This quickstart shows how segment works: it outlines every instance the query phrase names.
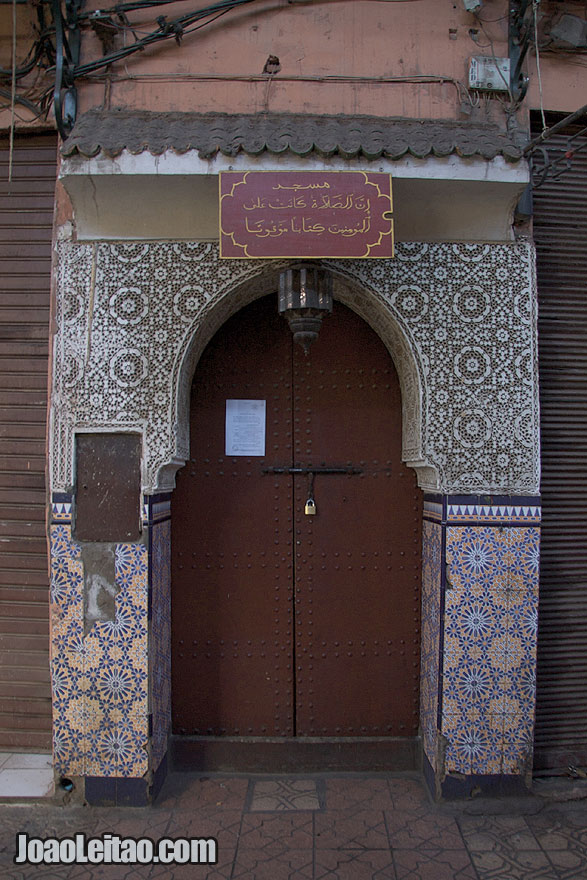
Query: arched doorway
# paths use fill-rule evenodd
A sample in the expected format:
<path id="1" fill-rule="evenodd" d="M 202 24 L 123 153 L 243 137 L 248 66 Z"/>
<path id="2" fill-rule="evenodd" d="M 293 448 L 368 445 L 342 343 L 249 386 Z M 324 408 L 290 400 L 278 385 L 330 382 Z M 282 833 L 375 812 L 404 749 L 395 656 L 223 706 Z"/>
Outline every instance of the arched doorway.
<path id="1" fill-rule="evenodd" d="M 294 344 L 286 322 L 277 313 L 276 297 L 263 297 L 237 313 L 220 329 L 200 359 L 191 392 L 191 459 L 179 473 L 172 503 L 172 647 L 173 733 L 204 737 L 415 737 L 418 728 L 419 648 L 422 501 L 414 472 L 401 462 L 401 399 L 397 376 L 388 351 L 368 324 L 337 301 L 308 357 Z M 226 455 L 227 400 L 265 402 L 265 454 Z M 315 499 L 315 514 L 305 512 L 309 497 Z"/>

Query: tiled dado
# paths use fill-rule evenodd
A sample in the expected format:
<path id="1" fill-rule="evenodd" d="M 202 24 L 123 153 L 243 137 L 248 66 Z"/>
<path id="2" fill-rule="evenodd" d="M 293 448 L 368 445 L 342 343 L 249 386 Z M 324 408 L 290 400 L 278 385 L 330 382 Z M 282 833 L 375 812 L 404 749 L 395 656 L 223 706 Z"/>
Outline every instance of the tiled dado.
<path id="1" fill-rule="evenodd" d="M 430 607 L 422 609 L 424 620 L 438 612 L 437 627 L 431 622 L 423 627 L 423 657 L 428 650 L 427 640 L 437 653 L 440 676 L 437 706 L 437 743 L 424 726 L 433 713 L 433 704 L 422 709 L 424 751 L 432 769 L 450 791 L 451 774 L 467 777 L 525 777 L 531 764 L 535 694 L 540 506 L 538 498 L 465 496 L 449 497 L 429 496 L 424 503 L 424 596 Z M 441 570 L 427 576 L 426 557 L 431 552 L 442 558 Z M 433 547 L 440 541 L 440 552 Z M 430 689 L 436 684 L 432 675 Z"/>
<path id="2" fill-rule="evenodd" d="M 167 745 L 171 727 L 171 558 L 170 554 L 171 536 L 171 523 L 168 503 L 166 511 L 160 508 L 154 511 L 155 516 L 150 529 L 151 587 L 152 604 L 151 609 L 151 643 L 150 662 L 152 722 L 152 768 L 154 773 L 158 770 L 167 752 Z"/>
<path id="3" fill-rule="evenodd" d="M 425 520 L 423 524 L 422 612 L 421 643 L 420 723 L 423 749 L 432 768 L 436 771 L 437 763 L 437 739 L 439 692 L 439 675 L 442 567 L 442 526 L 437 522 Z"/>
<path id="4" fill-rule="evenodd" d="M 458 793 L 448 784 L 457 780 L 524 778 L 532 748 L 534 706 L 540 510 L 537 499 L 426 496 L 424 507 L 421 721 L 424 752 L 438 791 Z M 147 497 L 144 508 L 145 541 L 115 546 L 115 619 L 96 622 L 84 633 L 84 576 L 81 548 L 71 537 L 71 498 L 55 495 L 51 528 L 51 625 L 55 768 L 61 775 L 86 777 L 86 792 L 95 791 L 95 802 L 123 802 L 118 793 L 126 782 L 129 801 L 164 767 L 171 716 L 170 655 L 170 495 Z"/>
<path id="5" fill-rule="evenodd" d="M 88 632 L 84 632 L 84 575 L 81 548 L 71 537 L 71 499 L 57 494 L 53 499 L 50 532 L 51 597 L 51 662 L 53 697 L 54 762 L 57 772 L 64 776 L 83 777 L 90 780 L 121 779 L 142 781 L 149 770 L 156 771 L 165 754 L 170 714 L 169 657 L 169 499 L 147 498 L 143 513 L 146 539 L 144 543 L 123 543 L 115 545 L 115 582 L 117 589 L 114 620 L 95 621 Z M 149 657 L 151 661 L 151 694 L 149 690 Z"/>

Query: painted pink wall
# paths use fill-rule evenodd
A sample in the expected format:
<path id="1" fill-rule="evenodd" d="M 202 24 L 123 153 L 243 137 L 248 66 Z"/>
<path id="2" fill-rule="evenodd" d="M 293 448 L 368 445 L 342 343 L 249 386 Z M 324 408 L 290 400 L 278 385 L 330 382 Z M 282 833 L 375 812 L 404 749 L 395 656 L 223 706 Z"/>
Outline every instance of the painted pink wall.
<path id="1" fill-rule="evenodd" d="M 402 2 L 377 2 L 373 0 L 324 0 L 289 3 L 285 0 L 261 0 L 222 16 L 216 23 L 184 38 L 180 48 L 171 40 L 113 67 L 113 79 L 107 90 L 105 82 L 84 88 L 82 109 L 109 101 L 111 106 L 208 112 L 291 112 L 337 114 L 363 114 L 425 118 L 461 118 L 459 88 L 451 81 L 431 83 L 375 82 L 375 78 L 426 76 L 453 79 L 466 85 L 469 55 L 480 51 L 468 34 L 475 19 L 465 11 L 460 0 L 406 0 Z M 282 69 L 271 79 L 262 73 L 268 55 L 278 56 Z M 168 19 L 194 7 L 193 3 L 179 3 L 164 9 Z M 503 26 L 495 33 L 497 54 L 505 53 Z M 84 43 L 86 57 L 95 57 L 98 47 L 92 37 Z M 359 77 L 357 82 L 334 82 L 323 79 L 328 76 Z M 497 101 L 482 107 L 482 114 L 500 111 Z M 140 13 L 144 27 L 156 13 Z M 300 81 L 299 77 L 315 77 L 317 82 Z M 254 81 L 233 81 L 234 76 L 250 78 Z M 491 6 L 506 7 L 500 0 Z"/>
<path id="2" fill-rule="evenodd" d="M 196 110 L 200 112 L 286 112 L 468 119 L 461 111 L 462 95 L 453 79 L 467 86 L 469 61 L 471 55 L 507 56 L 508 0 L 486 0 L 481 15 L 482 25 L 465 9 L 461 0 L 259 0 L 222 16 L 217 22 L 185 37 L 179 47 L 171 40 L 132 56 L 125 62 L 113 66 L 109 85 L 103 75 L 83 87 L 82 109 L 104 105 L 161 110 Z M 585 100 L 585 71 L 579 59 L 550 54 L 542 59 L 544 105 L 549 109 L 575 110 Z M 168 19 L 205 5 L 208 0 L 190 1 L 132 14 L 132 21 L 141 23 L 141 29 L 152 29 L 155 17 L 163 11 Z M 474 116 L 505 120 L 499 97 L 482 97 Z M 532 81 L 529 97 L 523 109 L 540 106 L 534 56 L 527 58 Z M 376 78 L 411 77 L 447 77 L 444 83 L 375 82 Z M 84 58 L 95 58 L 102 51 L 94 35 L 88 35 L 84 42 Z M 282 69 L 272 78 L 262 74 L 268 55 L 278 56 Z M 577 10 L 577 4 L 542 3 L 543 10 Z M 359 78 L 354 82 L 328 81 L 328 76 Z M 310 77 L 317 81 L 304 81 L 299 78 Z"/>
<path id="3" fill-rule="evenodd" d="M 179 47 L 174 40 L 164 41 L 111 66 L 109 74 L 102 71 L 78 82 L 81 112 L 92 107 L 209 112 L 272 112 L 367 115 L 465 120 L 488 118 L 505 124 L 502 102 L 508 97 L 481 97 L 470 115 L 462 113 L 461 102 L 468 99 L 456 83 L 467 84 L 470 55 L 507 56 L 507 0 L 486 0 L 481 13 L 482 27 L 459 0 L 257 0 L 226 14 L 212 24 L 184 37 Z M 585 57 L 543 53 L 541 63 L 544 108 L 571 112 L 586 101 Z M 167 6 L 128 13 L 139 34 L 156 29 L 156 18 L 163 13 L 168 20 L 207 5 L 211 0 L 184 0 Z M 528 109 L 541 106 L 533 51 L 526 62 L 531 76 L 530 92 L 521 110 L 522 122 Z M 83 30 L 82 63 L 102 56 L 102 45 L 90 29 Z M 565 11 L 582 14 L 583 4 L 543 2 L 540 8 L 546 22 Z M 11 31 L 11 8 L 0 8 L 0 41 L 6 55 Z M 273 77 L 262 73 L 268 55 L 277 55 L 282 69 Z M 416 77 L 446 78 L 445 82 L 404 82 L 390 79 Z M 116 36 L 116 48 L 134 40 L 131 31 Z M 85 12 L 108 6 L 95 0 L 87 0 Z M 10 124 L 9 111 L 0 112 L 0 129 Z M 19 37 L 31 32 L 23 17 L 19 24 Z M 347 77 L 347 82 L 327 80 L 332 77 Z M 19 111 L 20 125 L 28 113 Z"/>

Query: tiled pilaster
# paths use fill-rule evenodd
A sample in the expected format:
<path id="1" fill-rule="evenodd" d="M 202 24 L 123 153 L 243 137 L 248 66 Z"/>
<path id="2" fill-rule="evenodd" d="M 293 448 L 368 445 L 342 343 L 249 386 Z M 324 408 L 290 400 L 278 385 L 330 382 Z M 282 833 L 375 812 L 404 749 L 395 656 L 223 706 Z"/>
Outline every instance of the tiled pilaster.
<path id="1" fill-rule="evenodd" d="M 166 754 L 171 725 L 171 568 L 170 547 L 171 539 L 170 494 L 149 498 L 151 604 L 150 631 L 151 644 L 150 663 L 152 727 L 152 768 L 154 775 L 159 771 Z"/>
<path id="2" fill-rule="evenodd" d="M 437 794 L 467 794 L 473 786 L 525 784 L 531 768 L 534 724 L 540 505 L 536 497 L 447 496 L 427 499 L 425 506 L 424 551 L 424 593 L 422 734 L 426 759 L 435 776 Z M 427 561 L 441 557 L 440 572 Z M 439 679 L 431 658 L 437 650 Z M 436 731 L 431 727 L 436 704 Z"/>
<path id="3" fill-rule="evenodd" d="M 114 619 L 97 620 L 85 629 L 84 610 L 87 601 L 81 546 L 71 538 L 71 499 L 62 494 L 53 497 L 50 531 L 51 583 L 51 660 L 54 724 L 54 763 L 57 774 L 85 782 L 85 798 L 92 803 L 147 803 L 154 773 L 165 755 L 170 714 L 169 593 L 169 515 L 167 498 L 167 518 L 162 514 L 161 499 L 146 499 L 143 517 L 144 542 L 114 545 L 115 575 Z"/>
<path id="4" fill-rule="evenodd" d="M 441 616 L 442 542 L 443 534 L 441 524 L 433 519 L 426 519 L 426 505 L 423 527 L 422 616 L 421 651 L 420 722 L 424 754 L 433 770 L 437 768 L 437 739 L 440 671 L 439 666 L 441 632 L 440 628 Z"/>

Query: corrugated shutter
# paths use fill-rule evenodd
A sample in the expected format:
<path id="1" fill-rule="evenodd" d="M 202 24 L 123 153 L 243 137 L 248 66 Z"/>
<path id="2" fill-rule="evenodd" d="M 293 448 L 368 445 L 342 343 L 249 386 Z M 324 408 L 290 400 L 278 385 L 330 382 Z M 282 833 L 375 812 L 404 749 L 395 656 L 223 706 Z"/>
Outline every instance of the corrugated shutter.
<path id="1" fill-rule="evenodd" d="M 57 137 L 51 134 L 15 138 L 12 183 L 8 182 L 9 143 L 7 137 L 0 137 L 0 749 L 46 749 L 50 747 L 51 717 L 48 641 L 48 585 L 45 528 L 45 446 L 52 221 L 56 168 Z"/>
<path id="2" fill-rule="evenodd" d="M 587 331 L 587 151 L 574 157 L 571 168 L 556 180 L 549 180 L 534 192 L 534 233 L 537 246 L 539 311 L 539 350 L 541 418 L 543 519 L 541 553 L 535 765 L 537 769 L 564 769 L 570 764 L 587 765 Z M 553 136 L 547 143 L 551 156 L 565 150 L 569 133 Z"/>

